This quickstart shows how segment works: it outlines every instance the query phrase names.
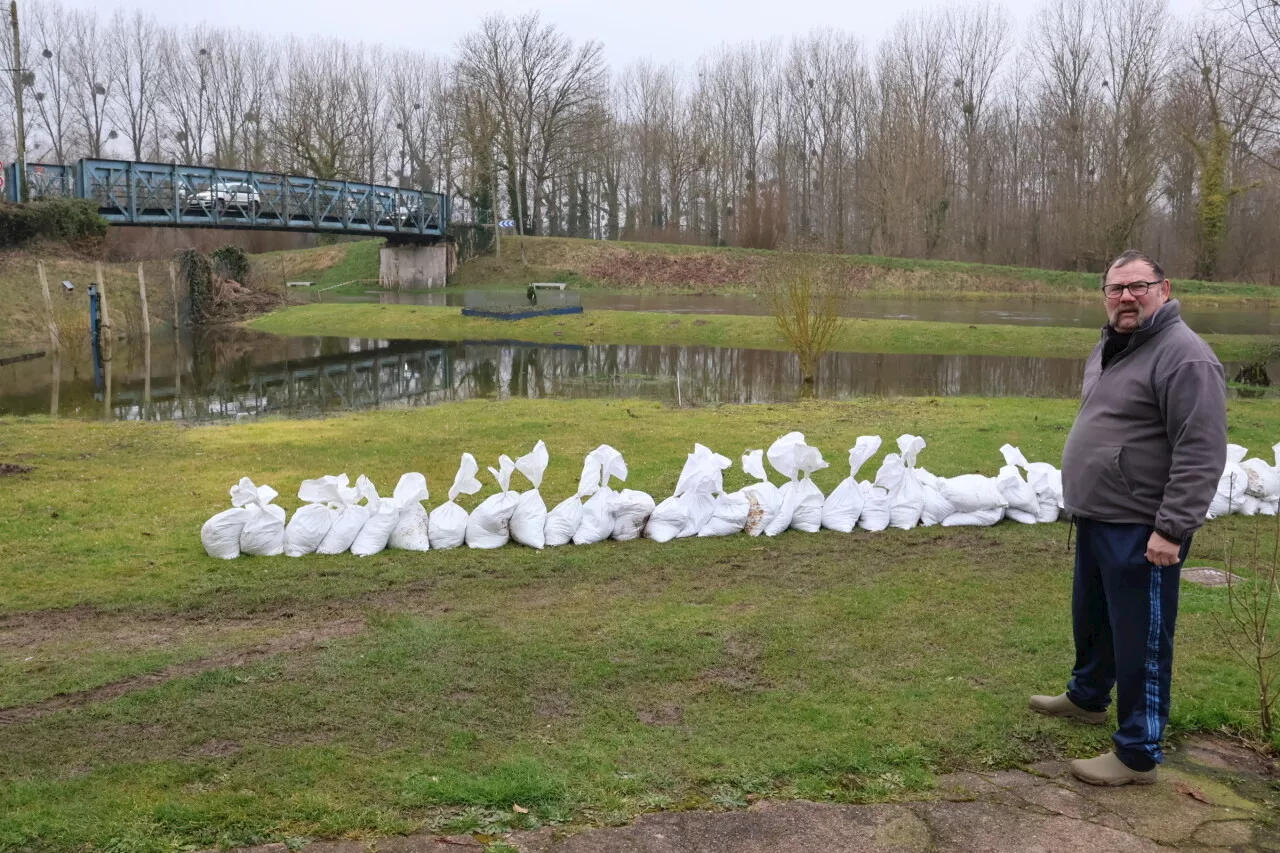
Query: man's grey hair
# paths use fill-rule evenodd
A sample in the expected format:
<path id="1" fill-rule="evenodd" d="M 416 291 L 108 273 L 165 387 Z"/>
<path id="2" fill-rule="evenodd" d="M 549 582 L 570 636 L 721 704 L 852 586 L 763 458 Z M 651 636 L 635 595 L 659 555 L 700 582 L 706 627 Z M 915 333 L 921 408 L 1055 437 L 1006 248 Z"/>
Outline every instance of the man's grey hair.
<path id="1" fill-rule="evenodd" d="M 1107 276 L 1116 267 L 1124 266 L 1134 262 L 1143 262 L 1150 266 L 1154 273 L 1157 281 L 1161 282 L 1165 280 L 1165 273 L 1161 265 L 1148 255 L 1136 249 L 1127 249 L 1115 258 L 1108 266 L 1102 277 L 1102 281 L 1105 285 Z"/>

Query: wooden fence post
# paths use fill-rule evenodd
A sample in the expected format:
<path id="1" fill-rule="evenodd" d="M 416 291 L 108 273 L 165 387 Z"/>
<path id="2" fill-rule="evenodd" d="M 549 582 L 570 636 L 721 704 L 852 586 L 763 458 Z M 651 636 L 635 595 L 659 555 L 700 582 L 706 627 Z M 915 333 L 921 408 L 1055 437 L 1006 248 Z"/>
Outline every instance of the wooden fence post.
<path id="1" fill-rule="evenodd" d="M 141 308 L 143 337 L 144 341 L 144 369 L 145 373 L 144 386 L 144 403 L 149 411 L 151 400 L 151 381 L 152 375 L 151 366 L 151 334 L 149 312 L 143 264 L 139 262 L 138 271 L 139 295 Z"/>
<path id="2" fill-rule="evenodd" d="M 57 327 L 54 317 L 52 301 L 44 266 L 42 261 L 37 261 L 37 268 L 39 280 L 41 285 L 46 312 L 50 337 L 51 349 L 55 352 L 60 351 L 60 341 Z"/>
<path id="3" fill-rule="evenodd" d="M 100 305 L 101 317 L 100 326 L 101 336 L 100 340 L 103 362 L 111 360 L 114 341 L 114 335 L 109 313 L 106 281 L 103 272 L 102 265 L 99 261 L 96 265 L 96 273 L 100 297 Z"/>
<path id="4" fill-rule="evenodd" d="M 180 305 L 178 297 L 176 267 L 171 261 L 168 266 L 171 285 L 171 292 L 173 303 L 173 324 L 176 335 L 180 325 Z"/>

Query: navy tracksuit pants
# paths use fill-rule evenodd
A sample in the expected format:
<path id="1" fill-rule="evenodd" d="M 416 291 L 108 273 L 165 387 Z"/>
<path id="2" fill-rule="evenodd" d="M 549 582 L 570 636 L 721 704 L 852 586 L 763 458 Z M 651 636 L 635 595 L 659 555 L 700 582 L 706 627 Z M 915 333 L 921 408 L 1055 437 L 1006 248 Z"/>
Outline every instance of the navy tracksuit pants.
<path id="1" fill-rule="evenodd" d="M 1153 527 L 1139 524 L 1114 524 L 1079 518 L 1073 594 L 1073 620 L 1076 660 L 1067 695 L 1079 707 L 1092 711 L 1107 710 L 1113 685 L 1116 689 L 1118 729 L 1113 736 L 1116 756 L 1134 771 L 1147 772 L 1162 761 L 1160 743 L 1169 714 L 1173 648 L 1181 565 L 1191 544 L 1189 539 L 1182 547 L 1178 565 L 1157 568 L 1144 557 Z"/>

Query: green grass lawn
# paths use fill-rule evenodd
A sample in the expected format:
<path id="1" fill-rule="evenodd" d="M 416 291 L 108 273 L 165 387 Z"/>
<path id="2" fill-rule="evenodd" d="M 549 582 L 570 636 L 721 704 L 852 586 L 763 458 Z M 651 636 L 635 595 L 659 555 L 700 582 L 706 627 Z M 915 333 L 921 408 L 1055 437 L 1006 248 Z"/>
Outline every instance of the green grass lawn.
<path id="1" fill-rule="evenodd" d="M 282 335 L 331 335 L 376 338 L 440 340 L 517 340 L 536 343 L 610 344 L 674 344 L 786 349 L 771 317 L 730 315 L 681 315 L 626 311 L 589 311 L 579 315 L 552 316 L 513 321 L 466 317 L 456 308 L 424 306 L 360 304 L 316 304 L 286 309 L 251 320 L 250 327 Z M 1085 358 L 1098 340 L 1098 330 L 1066 327 L 1035 327 L 991 324 L 979 325 L 906 320 L 849 319 L 833 350 L 857 352 L 993 355 Z M 1222 361 L 1248 360 L 1268 340 L 1262 336 L 1204 335 Z"/>
<path id="2" fill-rule="evenodd" d="M 22 706 L 171 666 L 170 676 L 128 694 L 6 724 L 0 709 L 0 851 L 161 850 L 411 831 L 489 831 L 551 823 L 612 824 L 656 808 L 742 807 L 751 793 L 861 802 L 921 795 L 935 774 L 954 768 L 992 768 L 1107 749 L 1107 732 L 1034 716 L 1024 709 L 1027 693 L 1059 689 L 1071 664 L 1066 526 L 810 534 L 524 549 L 213 561 L 201 552 L 201 522 L 228 505 L 226 489 L 244 474 L 276 487 L 291 510 L 300 479 L 331 472 L 366 473 L 388 493 L 404 470 L 422 470 L 440 504 L 464 449 L 488 465 L 547 440 L 552 460 L 542 491 L 549 506 L 573 492 L 584 453 L 604 441 L 624 451 L 632 471 L 626 485 L 666 497 L 694 440 L 732 456 L 801 429 L 832 464 L 815 478 L 826 493 L 844 477 L 846 452 L 858 434 L 916 432 L 929 440 L 920 464 L 941 475 L 997 470 L 1000 444 L 1013 441 L 1032 459 L 1058 460 L 1075 408 L 1070 400 L 871 399 L 854 402 L 677 410 L 639 401 L 473 402 L 309 421 L 276 421 L 213 427 L 0 419 L 0 460 L 35 466 L 0 483 L 0 708 Z M 1173 731 L 1226 728 L 1253 734 L 1251 684 L 1214 631 L 1226 592 L 1187 586 L 1178 627 Z M 1231 439 L 1262 452 L 1280 434 L 1280 403 L 1232 401 Z M 1250 541 L 1251 521 L 1213 521 L 1197 540 L 1193 562 L 1218 565 L 1230 540 Z M 728 487 L 746 482 L 735 466 Z M 863 469 L 872 478 L 883 453 Z"/>

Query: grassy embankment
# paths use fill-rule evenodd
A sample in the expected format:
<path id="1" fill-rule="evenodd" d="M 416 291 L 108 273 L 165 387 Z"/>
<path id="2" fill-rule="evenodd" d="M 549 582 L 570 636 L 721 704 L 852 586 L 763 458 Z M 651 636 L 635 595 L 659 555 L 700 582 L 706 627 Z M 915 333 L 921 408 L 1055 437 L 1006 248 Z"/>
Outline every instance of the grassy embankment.
<path id="1" fill-rule="evenodd" d="M 77 254 L 61 244 L 38 249 L 0 253 L 0 301 L 5 310 L 0 313 L 0 347 L 43 347 L 49 340 L 44 303 L 37 272 L 37 261 L 43 261 L 51 290 L 55 320 L 63 345 L 74 352 L 88 348 L 88 284 L 97 280 L 95 261 L 89 254 Z M 341 271 L 345 264 L 362 263 L 371 246 L 376 270 L 377 240 L 359 244 L 343 244 L 311 250 L 251 256 L 251 287 L 284 292 L 284 282 L 315 270 L 318 266 Z M 118 335 L 135 340 L 141 337 L 142 320 L 137 263 L 102 263 L 111 320 Z M 174 301 L 168 261 L 150 261 L 142 263 L 151 325 L 156 329 L 173 327 Z M 64 293 L 60 282 L 71 281 L 77 288 L 72 294 Z M 301 298 L 297 292 L 289 292 L 286 297 Z"/>
<path id="2" fill-rule="evenodd" d="M 858 434 L 916 432 L 929 439 L 920 463 L 942 475 L 997 468 L 1001 443 L 1018 443 L 1032 459 L 1057 460 L 1076 405 L 1072 401 L 943 399 L 674 410 L 643 402 L 479 402 L 311 421 L 278 421 L 193 429 L 170 425 L 0 419 L 0 460 L 34 466 L 33 473 L 5 477 L 6 512 L 0 513 L 0 708 L 0 850 L 170 849 L 433 828 L 464 832 L 552 822 L 611 823 L 654 808 L 743 807 L 749 794 L 860 802 L 918 795 L 948 768 L 997 768 L 1108 749 L 1107 731 L 1036 717 L 1024 709 L 1027 693 L 1061 686 L 1070 665 L 1070 560 L 1063 526 L 841 534 L 620 543 L 536 552 L 520 549 L 212 561 L 199 549 L 198 526 L 227 503 L 226 488 L 246 473 L 281 490 L 288 509 L 301 479 L 329 472 L 367 473 L 387 492 L 403 470 L 422 470 L 440 504 L 463 449 L 487 464 L 546 439 L 553 458 L 543 490 L 549 505 L 573 492 L 583 454 L 604 440 L 627 453 L 630 486 L 665 496 L 695 439 L 733 456 L 800 428 L 833 465 L 815 478 L 827 492 L 844 476 L 844 451 Z M 1213 615 L 1225 613 L 1225 591 L 1187 586 L 1179 626 L 1172 731 L 1226 728 L 1253 734 L 1251 682 L 1217 635 Z M 1231 439 L 1259 451 L 1280 435 L 1280 403 L 1232 401 Z M 1249 541 L 1250 521 L 1213 521 L 1196 541 L 1194 562 L 1215 564 L 1231 538 Z M 156 672 L 126 696 L 114 687 L 58 712 L 35 702 Z"/>
<path id="3" fill-rule="evenodd" d="M 675 293 L 758 292 L 765 288 L 770 267 L 782 255 L 771 251 L 661 244 L 593 241 L 574 238 L 522 238 L 525 264 L 516 238 L 506 240 L 501 258 L 486 256 L 465 263 L 450 281 L 452 287 L 506 286 L 522 288 L 532 281 L 564 281 L 572 286 L 618 290 L 641 289 Z M 853 293 L 864 295 L 991 299 L 1014 295 L 1064 301 L 1096 300 L 1099 277 L 1089 273 L 945 261 L 854 255 L 824 255 L 834 279 Z M 1174 280 L 1175 294 L 1201 305 L 1239 304 L 1241 300 L 1276 299 L 1275 289 L 1263 285 Z M 335 284 L 351 279 L 377 279 L 377 241 L 370 241 L 371 249 L 363 243 L 346 244 L 349 258 L 341 275 L 329 275 L 324 284 Z M 363 284 L 351 288 L 358 292 L 369 288 Z"/>
<path id="4" fill-rule="evenodd" d="M 331 335 L 374 338 L 440 340 L 516 340 L 537 343 L 598 344 L 669 344 L 743 347 L 761 349 L 786 349 L 771 317 L 726 315 L 695 315 L 616 311 L 592 311 L 579 315 L 552 316 L 513 321 L 463 317 L 457 308 L 421 306 L 360 304 L 317 304 L 286 309 L 251 320 L 250 327 L 282 335 Z M 854 352 L 952 354 L 1084 358 L 1099 339 L 1095 329 L 930 322 L 922 321 L 849 319 L 832 350 Z M 1223 362 L 1249 360 L 1267 341 L 1266 337 L 1241 335 L 1205 335 Z"/>

